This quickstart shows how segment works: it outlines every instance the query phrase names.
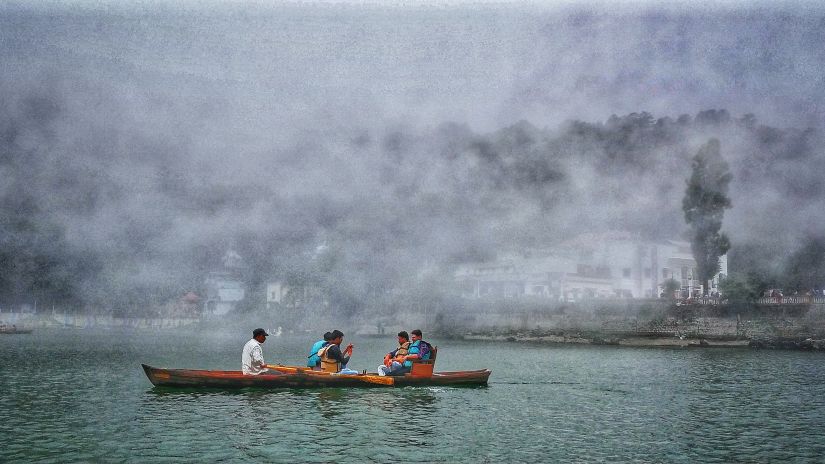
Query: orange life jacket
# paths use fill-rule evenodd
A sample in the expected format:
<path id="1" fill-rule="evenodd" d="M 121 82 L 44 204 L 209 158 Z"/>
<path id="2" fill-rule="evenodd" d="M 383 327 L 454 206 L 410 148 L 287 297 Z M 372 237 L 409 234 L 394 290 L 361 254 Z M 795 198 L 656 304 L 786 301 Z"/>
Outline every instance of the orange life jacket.
<path id="1" fill-rule="evenodd" d="M 396 351 L 395 357 L 405 356 L 408 354 L 408 350 L 410 345 L 410 342 L 406 342 L 401 345 L 400 346 Z"/>
<path id="2" fill-rule="evenodd" d="M 325 372 L 329 372 L 334 373 L 340 372 L 341 366 L 339 362 L 329 356 L 329 349 L 335 344 L 330 344 L 321 348 L 317 353 L 320 358 L 321 362 L 321 370 Z"/>

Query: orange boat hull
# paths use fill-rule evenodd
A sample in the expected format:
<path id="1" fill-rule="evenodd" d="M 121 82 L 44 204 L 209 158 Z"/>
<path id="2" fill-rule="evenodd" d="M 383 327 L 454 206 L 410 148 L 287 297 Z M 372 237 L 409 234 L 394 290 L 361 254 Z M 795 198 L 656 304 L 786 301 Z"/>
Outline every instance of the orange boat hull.
<path id="1" fill-rule="evenodd" d="M 271 373 L 256 375 L 245 375 L 238 371 L 174 369 L 157 368 L 142 364 L 145 373 L 154 386 L 168 387 L 209 388 L 231 389 L 240 388 L 316 388 L 339 387 L 380 387 L 423 386 L 485 386 L 491 373 L 488 369 L 469 371 L 441 372 L 435 373 L 430 377 L 414 377 L 409 375 L 390 377 L 380 377 L 374 374 L 343 375 L 326 373 L 283 366 L 285 372 Z"/>

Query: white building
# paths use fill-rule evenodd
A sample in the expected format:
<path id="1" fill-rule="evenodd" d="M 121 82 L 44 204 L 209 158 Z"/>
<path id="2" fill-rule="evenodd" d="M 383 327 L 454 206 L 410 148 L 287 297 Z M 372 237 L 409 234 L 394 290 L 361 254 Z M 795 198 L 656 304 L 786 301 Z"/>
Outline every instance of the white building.
<path id="1" fill-rule="evenodd" d="M 273 281 L 266 284 L 266 301 L 267 309 L 271 309 L 277 305 L 284 304 L 286 303 L 286 298 L 291 288 L 281 281 Z"/>
<path id="2" fill-rule="evenodd" d="M 668 241 L 652 243 L 633 239 L 628 234 L 612 233 L 597 235 L 591 234 L 578 237 L 551 250 L 533 253 L 531 257 L 508 256 L 491 263 L 481 263 L 462 266 L 455 274 L 455 280 L 462 295 L 472 298 L 489 297 L 515 297 L 526 296 L 551 298 L 563 301 L 574 301 L 590 298 L 648 298 L 661 296 L 667 279 L 674 279 L 680 284 L 682 297 L 702 292 L 702 283 L 696 280 L 696 266 L 688 242 Z M 719 277 L 727 274 L 727 260 L 724 255 L 720 260 L 720 273 L 713 279 L 711 291 L 716 291 Z"/>
<path id="3" fill-rule="evenodd" d="M 309 305 L 329 307 L 329 301 L 325 293 L 322 289 L 314 285 L 289 285 L 285 282 L 281 280 L 272 280 L 266 284 L 266 305 L 268 310 L 280 308 L 297 308 Z"/>
<path id="4" fill-rule="evenodd" d="M 204 301 L 205 314 L 224 315 L 234 310 L 239 302 L 243 301 L 245 297 L 245 286 L 240 277 L 240 272 L 243 266 L 242 259 L 238 253 L 231 249 L 226 252 L 222 260 L 223 268 L 208 273 L 205 282 L 206 297 Z"/>

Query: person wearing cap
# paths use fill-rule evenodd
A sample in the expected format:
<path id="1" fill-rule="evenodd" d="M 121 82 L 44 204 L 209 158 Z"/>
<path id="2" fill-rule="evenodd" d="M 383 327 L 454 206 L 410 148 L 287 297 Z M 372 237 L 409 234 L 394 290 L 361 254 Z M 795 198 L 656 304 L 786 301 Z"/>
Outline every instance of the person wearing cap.
<path id="1" fill-rule="evenodd" d="M 268 371 L 263 357 L 261 344 L 265 343 L 266 337 L 270 335 L 262 328 L 258 328 L 253 331 L 252 339 L 245 344 L 242 354 L 242 372 L 246 375 L 257 375 Z"/>

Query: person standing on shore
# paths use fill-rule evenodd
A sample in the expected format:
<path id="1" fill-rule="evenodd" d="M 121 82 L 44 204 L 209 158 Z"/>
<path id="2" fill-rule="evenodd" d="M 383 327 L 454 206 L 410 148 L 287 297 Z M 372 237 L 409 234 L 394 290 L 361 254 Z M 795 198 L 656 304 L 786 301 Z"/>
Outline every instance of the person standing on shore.
<path id="1" fill-rule="evenodd" d="M 242 371 L 244 375 L 258 375 L 262 373 L 268 372 L 262 353 L 262 349 L 261 345 L 266 341 L 266 337 L 270 335 L 262 328 L 258 328 L 253 331 L 253 337 L 245 344 L 242 353 Z"/>

